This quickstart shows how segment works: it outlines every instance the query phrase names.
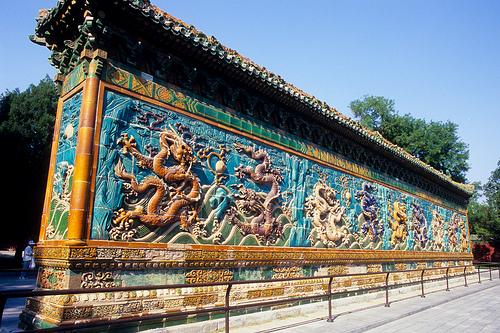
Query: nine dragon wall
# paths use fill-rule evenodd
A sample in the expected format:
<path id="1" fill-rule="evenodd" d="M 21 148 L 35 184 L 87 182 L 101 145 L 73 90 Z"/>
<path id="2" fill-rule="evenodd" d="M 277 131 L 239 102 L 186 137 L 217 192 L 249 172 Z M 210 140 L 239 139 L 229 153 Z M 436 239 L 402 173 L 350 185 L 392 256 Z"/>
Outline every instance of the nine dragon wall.
<path id="1" fill-rule="evenodd" d="M 113 92 L 105 91 L 91 232 L 91 239 L 162 243 L 313 247 L 344 249 L 388 249 L 458 252 L 470 252 L 467 225 L 464 215 L 430 202 L 336 170 L 273 147 L 253 141 L 184 115 Z M 46 239 L 64 239 L 66 230 L 72 169 L 78 122 L 78 107 L 81 101 L 81 94 L 77 94 L 64 103 L 60 136 Z"/>

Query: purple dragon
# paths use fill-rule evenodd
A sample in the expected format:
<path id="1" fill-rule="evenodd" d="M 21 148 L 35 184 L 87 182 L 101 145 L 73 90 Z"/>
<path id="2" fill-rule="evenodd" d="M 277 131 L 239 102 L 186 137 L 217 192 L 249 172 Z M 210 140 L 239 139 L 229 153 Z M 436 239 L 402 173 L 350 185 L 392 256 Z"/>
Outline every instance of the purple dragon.
<path id="1" fill-rule="evenodd" d="M 371 241 L 378 241 L 383 233 L 383 225 L 379 221 L 377 216 L 379 211 L 378 204 L 373 192 L 375 191 L 375 187 L 367 182 L 363 182 L 362 186 L 362 190 L 357 191 L 355 195 L 356 199 L 360 200 L 361 202 L 362 213 L 359 215 L 358 220 L 361 224 L 361 230 L 364 235 L 369 234 Z"/>
<path id="2" fill-rule="evenodd" d="M 414 234 L 414 239 L 415 243 L 420 243 L 421 247 L 425 247 L 425 245 L 428 239 L 427 234 L 427 221 L 425 217 L 423 209 L 417 204 L 412 203 L 412 227 Z"/>

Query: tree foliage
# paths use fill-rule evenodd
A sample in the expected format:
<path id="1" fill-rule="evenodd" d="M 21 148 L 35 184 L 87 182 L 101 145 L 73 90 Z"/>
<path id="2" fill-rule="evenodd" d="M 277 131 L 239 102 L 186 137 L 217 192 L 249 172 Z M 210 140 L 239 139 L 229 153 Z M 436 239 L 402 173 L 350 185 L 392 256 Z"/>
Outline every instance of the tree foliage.
<path id="1" fill-rule="evenodd" d="M 499 160 L 496 168 L 491 174 L 486 184 L 483 186 L 477 182 L 474 196 L 472 197 L 468 207 L 468 215 L 472 233 L 478 235 L 481 240 L 492 241 L 496 243 L 500 243 L 500 160 Z M 484 195 L 484 201 L 481 201 L 481 194 Z"/>
<path id="2" fill-rule="evenodd" d="M 356 119 L 365 126 L 380 133 L 383 137 L 400 146 L 419 159 L 450 176 L 455 180 L 461 182 L 465 181 L 465 175 L 469 167 L 468 162 L 469 154 L 468 147 L 457 135 L 458 125 L 450 121 L 444 122 L 428 121 L 414 117 L 408 114 L 401 115 L 396 111 L 394 101 L 380 96 L 364 96 L 363 98 L 352 101 L 350 107 Z"/>
<path id="3" fill-rule="evenodd" d="M 0 238 L 0 244 L 8 245 L 14 243 L 22 243 L 31 238 L 37 238 L 43 204 L 56 108 L 57 96 L 53 82 L 47 76 L 36 85 L 32 85 L 22 92 L 17 89 L 12 91 L 6 91 L 0 95 L 0 145 L 2 153 L 2 163 L 0 163 L 0 172 L 2 176 L 3 201 L 1 207 L 5 207 L 3 219 L 3 228 Z"/>

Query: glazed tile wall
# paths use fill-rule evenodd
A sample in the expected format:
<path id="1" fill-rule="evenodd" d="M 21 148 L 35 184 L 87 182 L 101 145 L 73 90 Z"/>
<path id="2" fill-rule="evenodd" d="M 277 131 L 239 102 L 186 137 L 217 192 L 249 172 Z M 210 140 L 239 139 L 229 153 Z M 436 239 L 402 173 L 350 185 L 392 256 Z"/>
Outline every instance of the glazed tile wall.
<path id="1" fill-rule="evenodd" d="M 232 133 L 183 115 L 110 91 L 105 93 L 91 235 L 92 239 L 173 243 L 308 247 L 324 247 L 342 249 L 381 249 L 470 252 L 467 225 L 464 215 L 422 199 L 321 165 L 310 160 Z M 231 119 L 220 119 L 222 123 Z"/>
<path id="2" fill-rule="evenodd" d="M 210 103 L 201 101 L 190 93 L 182 92 L 164 82 L 160 83 L 144 78 L 132 68 L 124 69 L 125 66 L 112 63 L 108 63 L 104 72 L 104 80 L 118 86 L 188 112 L 230 127 L 249 135 L 274 143 L 328 164 L 339 169 L 363 176 L 373 180 L 387 184 L 417 196 L 460 211 L 464 212 L 465 208 L 453 202 L 431 194 L 417 187 L 378 171 L 351 161 L 320 146 L 305 141 L 295 135 L 267 126 L 267 124 L 247 116 L 243 116 L 230 110 L 217 107 Z"/>
<path id="3" fill-rule="evenodd" d="M 53 185 L 50 203 L 49 213 L 46 231 L 46 239 L 50 240 L 55 239 L 62 239 L 66 238 L 70 198 L 76 145 L 78 132 L 79 116 L 82 97 L 82 93 L 80 92 L 64 102 L 58 142 L 58 147 L 56 155 L 56 163 L 53 178 Z"/>

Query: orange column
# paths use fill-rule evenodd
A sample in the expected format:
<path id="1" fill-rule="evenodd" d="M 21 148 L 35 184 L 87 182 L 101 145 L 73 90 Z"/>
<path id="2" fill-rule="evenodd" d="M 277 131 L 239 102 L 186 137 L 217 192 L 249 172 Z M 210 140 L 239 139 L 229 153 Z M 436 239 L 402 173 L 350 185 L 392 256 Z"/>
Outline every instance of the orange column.
<path id="1" fill-rule="evenodd" d="M 68 223 L 67 242 L 68 245 L 84 245 L 86 238 L 85 232 L 89 206 L 92 169 L 94 139 L 99 85 L 100 84 L 99 73 L 102 66 L 102 61 L 106 56 L 104 52 L 97 50 L 92 55 L 92 60 L 89 67 L 89 73 L 84 85 L 82 103 L 80 111 L 78 134 L 75 159 Z M 82 57 L 88 57 L 88 53 L 84 51 Z"/>

